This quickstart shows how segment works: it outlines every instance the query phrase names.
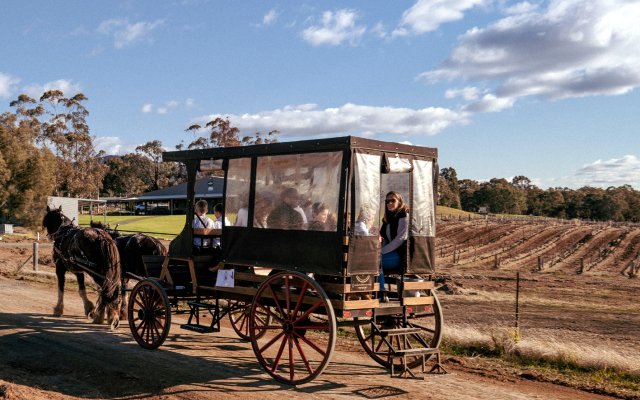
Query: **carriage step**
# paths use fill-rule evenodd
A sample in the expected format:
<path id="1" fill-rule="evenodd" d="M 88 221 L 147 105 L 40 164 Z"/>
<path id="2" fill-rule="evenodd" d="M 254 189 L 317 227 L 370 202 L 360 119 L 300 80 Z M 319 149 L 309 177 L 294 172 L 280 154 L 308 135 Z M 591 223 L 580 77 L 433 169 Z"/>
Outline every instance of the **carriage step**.
<path id="1" fill-rule="evenodd" d="M 414 349 L 405 349 L 395 350 L 395 352 L 394 356 L 415 355 L 413 356 L 418 355 L 435 354 L 439 352 L 439 348 L 418 348 Z"/>
<path id="2" fill-rule="evenodd" d="M 206 333 L 219 332 L 219 329 L 214 327 L 202 325 L 190 324 L 183 324 L 179 326 L 181 327 L 179 328 L 192 331 L 199 333 Z"/>
<path id="3" fill-rule="evenodd" d="M 422 332 L 422 329 L 418 328 L 395 328 L 397 329 L 392 329 L 380 330 L 381 337 L 382 336 L 394 336 L 405 335 L 414 333 L 418 333 Z"/>
<path id="4" fill-rule="evenodd" d="M 187 304 L 192 307 L 198 308 L 209 309 L 215 309 L 217 308 L 215 304 L 211 304 L 194 302 L 188 302 Z"/>

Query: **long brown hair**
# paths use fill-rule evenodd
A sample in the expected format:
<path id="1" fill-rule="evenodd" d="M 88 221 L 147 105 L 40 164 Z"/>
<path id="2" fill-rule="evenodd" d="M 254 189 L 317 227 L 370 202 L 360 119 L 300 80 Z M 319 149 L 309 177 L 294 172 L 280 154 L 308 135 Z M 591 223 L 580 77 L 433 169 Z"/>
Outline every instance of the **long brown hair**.
<path id="1" fill-rule="evenodd" d="M 405 214 L 409 214 L 409 208 L 404 202 L 401 194 L 395 191 L 389 191 L 385 197 L 385 211 L 383 219 L 384 222 L 389 223 L 393 219 L 397 219 L 400 214 L 404 212 Z M 389 195 L 394 195 L 399 203 L 397 209 L 393 213 L 389 211 L 386 205 L 386 200 Z"/>

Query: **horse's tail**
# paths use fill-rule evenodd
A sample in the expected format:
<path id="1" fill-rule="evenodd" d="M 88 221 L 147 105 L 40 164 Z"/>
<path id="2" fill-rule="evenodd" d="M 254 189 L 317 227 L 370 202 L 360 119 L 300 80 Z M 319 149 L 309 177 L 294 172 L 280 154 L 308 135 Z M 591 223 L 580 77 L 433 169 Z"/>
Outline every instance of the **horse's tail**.
<path id="1" fill-rule="evenodd" d="M 106 291 L 101 294 L 107 298 L 112 299 L 117 297 L 119 293 L 119 284 L 121 279 L 122 269 L 119 253 L 115 241 L 105 234 L 102 238 L 101 243 L 101 250 L 105 268 L 105 275 L 107 279 L 105 287 Z"/>

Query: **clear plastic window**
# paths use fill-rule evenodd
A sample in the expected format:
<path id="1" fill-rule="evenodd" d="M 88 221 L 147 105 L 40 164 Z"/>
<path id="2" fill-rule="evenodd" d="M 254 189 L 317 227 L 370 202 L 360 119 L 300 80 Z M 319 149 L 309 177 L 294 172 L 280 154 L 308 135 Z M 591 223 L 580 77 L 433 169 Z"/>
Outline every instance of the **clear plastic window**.
<path id="1" fill-rule="evenodd" d="M 380 226 L 380 221 L 378 217 L 380 208 L 381 162 L 381 156 L 358 153 L 356 153 L 354 166 L 355 178 L 355 210 L 356 214 L 355 229 L 355 235 L 366 236 L 378 235 Z"/>
<path id="2" fill-rule="evenodd" d="M 259 157 L 257 166 L 256 189 L 253 226 L 259 228 L 295 230 L 311 230 L 336 231 L 342 157 L 342 152 L 317 153 Z"/>
<path id="3" fill-rule="evenodd" d="M 413 179 L 413 211 L 412 215 L 413 221 L 412 236 L 435 236 L 435 210 L 433 198 L 433 178 L 432 171 L 433 165 L 432 161 L 414 160 Z"/>
<path id="4" fill-rule="evenodd" d="M 225 215 L 232 225 L 246 227 L 247 225 L 249 197 L 251 166 L 251 158 L 241 158 L 239 159 L 230 159 L 227 174 L 227 189 L 226 194 Z"/>

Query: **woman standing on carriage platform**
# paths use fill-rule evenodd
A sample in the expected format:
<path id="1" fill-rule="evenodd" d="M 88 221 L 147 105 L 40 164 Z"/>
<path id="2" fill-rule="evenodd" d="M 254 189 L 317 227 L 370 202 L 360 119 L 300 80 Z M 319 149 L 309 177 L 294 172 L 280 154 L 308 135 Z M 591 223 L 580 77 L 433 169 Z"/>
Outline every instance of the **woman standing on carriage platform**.
<path id="1" fill-rule="evenodd" d="M 402 252 L 406 252 L 406 242 L 408 235 L 408 227 L 409 209 L 399 192 L 391 191 L 386 195 L 385 206 L 385 213 L 383 219 L 383 223 L 380 230 L 380 240 L 382 245 L 381 254 L 382 252 L 381 263 L 382 272 L 379 276 L 381 302 L 389 302 L 388 296 L 386 291 L 384 269 L 388 269 L 395 268 L 401 265 L 401 256 Z"/>

